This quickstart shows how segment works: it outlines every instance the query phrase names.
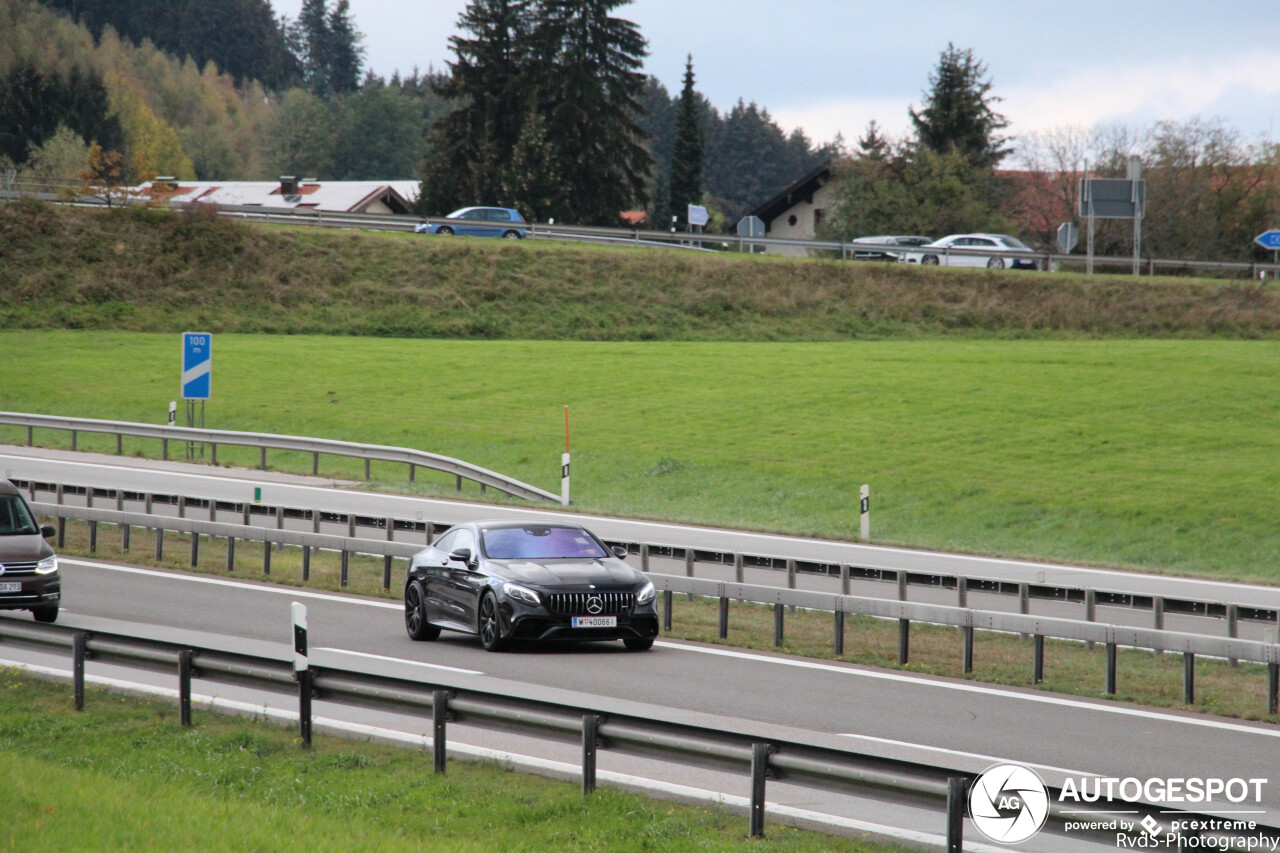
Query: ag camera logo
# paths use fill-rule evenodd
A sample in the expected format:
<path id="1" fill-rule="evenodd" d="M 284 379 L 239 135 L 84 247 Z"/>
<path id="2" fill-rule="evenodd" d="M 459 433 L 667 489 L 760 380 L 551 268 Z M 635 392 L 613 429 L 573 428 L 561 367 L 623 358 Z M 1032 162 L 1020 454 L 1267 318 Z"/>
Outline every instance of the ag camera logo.
<path id="1" fill-rule="evenodd" d="M 1048 816 L 1050 800 L 1046 786 L 1038 774 L 1023 765 L 1003 764 L 988 768 L 974 782 L 969 795 L 970 816 L 977 829 L 990 841 L 1009 844 L 1021 842 L 1035 835 L 1043 826 Z"/>

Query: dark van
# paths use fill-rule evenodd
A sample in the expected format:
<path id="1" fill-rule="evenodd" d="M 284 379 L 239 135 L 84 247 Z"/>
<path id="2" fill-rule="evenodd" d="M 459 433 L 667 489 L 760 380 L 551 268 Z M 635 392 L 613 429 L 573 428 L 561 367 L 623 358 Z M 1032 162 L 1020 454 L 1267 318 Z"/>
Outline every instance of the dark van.
<path id="1" fill-rule="evenodd" d="M 56 535 L 53 525 L 40 526 L 17 488 L 8 479 L 0 478 L 0 609 L 26 609 L 31 611 L 38 622 L 52 623 L 56 621 L 60 604 L 60 578 L 56 553 L 45 540 Z"/>

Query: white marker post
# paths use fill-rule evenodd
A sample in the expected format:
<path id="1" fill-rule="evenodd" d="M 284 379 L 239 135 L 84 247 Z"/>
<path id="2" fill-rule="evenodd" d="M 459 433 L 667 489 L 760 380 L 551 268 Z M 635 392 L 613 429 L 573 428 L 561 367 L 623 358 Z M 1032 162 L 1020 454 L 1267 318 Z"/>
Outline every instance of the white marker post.
<path id="1" fill-rule="evenodd" d="M 300 734 L 304 747 L 310 748 L 312 740 L 311 700 L 312 696 L 312 675 L 309 667 L 307 635 L 306 606 L 294 601 L 291 606 L 294 640 L 294 662 L 295 676 L 299 685 L 299 700 Z"/>
<path id="2" fill-rule="evenodd" d="M 869 512 L 870 506 L 869 489 L 869 485 L 863 484 L 860 489 L 860 531 L 861 539 L 865 540 L 869 540 L 870 536 L 870 527 Z"/>
<path id="3" fill-rule="evenodd" d="M 175 425 L 176 421 L 176 410 L 177 408 L 176 401 L 171 401 L 169 405 L 168 420 L 168 425 Z"/>
<path id="4" fill-rule="evenodd" d="M 565 416 L 566 450 L 562 455 L 562 493 L 561 497 L 562 505 L 567 506 L 571 505 L 570 492 L 570 447 L 569 424 L 569 409 L 567 405 L 564 408 Z"/>

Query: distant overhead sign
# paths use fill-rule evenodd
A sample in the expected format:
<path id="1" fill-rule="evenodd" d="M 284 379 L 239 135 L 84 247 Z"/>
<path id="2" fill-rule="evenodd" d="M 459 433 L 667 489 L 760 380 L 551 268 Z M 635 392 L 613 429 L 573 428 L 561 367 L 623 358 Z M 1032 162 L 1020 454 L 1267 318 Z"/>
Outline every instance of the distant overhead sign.
<path id="1" fill-rule="evenodd" d="M 1262 234 L 1255 238 L 1255 242 L 1264 248 L 1272 250 L 1280 250 L 1280 229 L 1272 229 Z"/>
<path id="2" fill-rule="evenodd" d="M 689 225 L 704 226 L 708 223 L 709 217 L 707 209 L 703 206 L 689 204 L 687 210 L 687 221 Z"/>
<path id="3" fill-rule="evenodd" d="M 749 238 L 759 238 L 765 236 L 765 224 L 760 218 L 752 215 L 753 216 L 747 216 L 740 220 L 736 227 L 737 236 Z"/>
<path id="4" fill-rule="evenodd" d="M 1145 180 L 1111 179 L 1081 179 L 1079 213 L 1083 218 L 1092 214 L 1095 218 L 1113 218 L 1126 219 L 1143 218 L 1145 213 Z"/>
<path id="5" fill-rule="evenodd" d="M 192 332 L 183 332 L 183 352 L 181 382 L 183 398 L 189 400 L 206 400 L 211 398 L 211 337 L 210 333 Z"/>

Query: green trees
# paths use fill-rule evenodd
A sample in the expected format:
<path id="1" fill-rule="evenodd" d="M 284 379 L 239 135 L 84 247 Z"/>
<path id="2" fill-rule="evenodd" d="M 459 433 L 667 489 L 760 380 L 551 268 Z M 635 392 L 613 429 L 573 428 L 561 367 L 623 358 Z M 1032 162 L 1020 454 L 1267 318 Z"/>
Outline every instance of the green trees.
<path id="1" fill-rule="evenodd" d="M 31 152 L 45 144 L 62 127 L 67 127 L 87 143 L 98 142 L 108 149 L 121 148 L 123 133 L 119 120 L 111 113 L 107 90 L 101 75 L 94 70 L 76 65 L 65 75 L 56 70 L 43 70 L 30 61 L 21 61 L 0 76 L 0 156 L 18 165 L 26 163 Z"/>
<path id="2" fill-rule="evenodd" d="M 473 0 L 459 18 L 460 35 L 450 38 L 456 59 L 439 94 L 460 104 L 435 123 L 423 167 L 419 212 L 436 215 L 467 203 L 512 204 L 533 218 L 600 224 L 617 222 L 619 212 L 645 200 L 651 157 L 643 145 L 643 132 L 637 122 L 645 80 L 639 69 L 646 46 L 635 25 L 610 13 L 625 0 Z"/>
<path id="3" fill-rule="evenodd" d="M 359 88 L 364 50 L 359 44 L 363 37 L 356 29 L 350 13 L 349 0 L 339 0 L 330 7 L 326 0 L 303 0 L 298 20 L 288 28 L 288 43 L 300 66 L 302 83 L 321 99 L 353 92 Z"/>
<path id="4" fill-rule="evenodd" d="M 991 109 L 1000 99 L 990 94 L 992 83 L 986 78 L 986 66 L 973 56 L 972 49 L 960 50 L 950 43 L 940 57 L 938 67 L 929 76 L 930 87 L 921 110 L 909 110 L 918 146 L 942 155 L 954 149 L 977 167 L 987 169 L 994 168 L 1011 149 L 1005 147 L 1006 140 L 996 134 L 1008 126 L 1007 118 Z"/>
<path id="5" fill-rule="evenodd" d="M 687 209 L 687 205 L 698 204 L 702 202 L 705 140 L 702 128 L 701 113 L 694 88 L 694 77 L 691 54 L 687 60 L 682 90 L 676 113 L 676 134 L 671 154 L 670 179 L 668 197 L 671 210 L 678 213 Z"/>

